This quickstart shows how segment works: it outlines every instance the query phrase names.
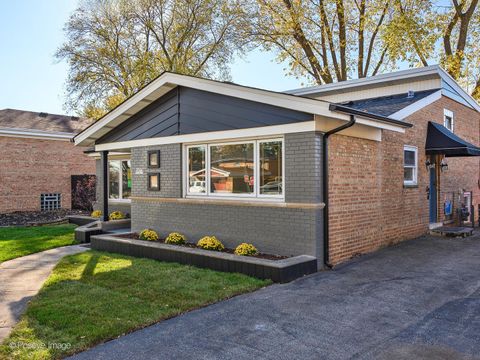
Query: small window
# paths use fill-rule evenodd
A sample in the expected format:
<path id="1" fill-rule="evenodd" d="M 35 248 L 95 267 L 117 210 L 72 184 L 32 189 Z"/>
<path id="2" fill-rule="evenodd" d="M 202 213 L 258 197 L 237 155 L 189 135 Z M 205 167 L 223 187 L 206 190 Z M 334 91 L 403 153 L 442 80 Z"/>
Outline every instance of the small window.
<path id="1" fill-rule="evenodd" d="M 417 153 L 417 148 L 412 146 L 404 146 L 404 185 L 417 185 L 418 160 Z"/>
<path id="2" fill-rule="evenodd" d="M 454 119 L 453 112 L 449 110 L 445 109 L 444 110 L 444 124 L 445 128 L 446 128 L 452 132 L 454 132 Z"/>
<path id="3" fill-rule="evenodd" d="M 40 205 L 41 211 L 49 211 L 56 210 L 61 208 L 61 194 L 59 193 L 43 193 L 41 194 Z"/>
<path id="4" fill-rule="evenodd" d="M 109 198 L 113 200 L 118 200 L 129 199 L 131 194 L 132 177 L 130 160 L 110 160 L 109 163 Z"/>
<path id="5" fill-rule="evenodd" d="M 159 191 L 160 189 L 160 174 L 156 173 L 152 174 L 148 174 L 148 190 L 153 191 Z"/>
<path id="6" fill-rule="evenodd" d="M 160 152 L 159 150 L 156 150 L 152 151 L 148 151 L 148 167 L 151 168 L 159 168 L 160 166 Z"/>

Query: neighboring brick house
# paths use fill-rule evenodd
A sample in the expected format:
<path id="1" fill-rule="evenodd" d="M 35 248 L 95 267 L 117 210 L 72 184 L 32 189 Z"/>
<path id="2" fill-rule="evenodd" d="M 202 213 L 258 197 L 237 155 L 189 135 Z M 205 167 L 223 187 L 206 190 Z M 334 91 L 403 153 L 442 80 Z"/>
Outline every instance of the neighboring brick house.
<path id="1" fill-rule="evenodd" d="M 10 109 L 0 110 L 0 213 L 5 213 L 19 211 L 40 211 L 42 207 L 42 199 L 44 208 L 56 207 L 56 198 L 60 200 L 59 206 L 69 210 L 71 206 L 71 175 L 95 174 L 95 161 L 90 157 L 84 154 L 83 149 L 75 146 L 71 141 L 74 135 L 90 124 L 90 120 L 82 118 Z"/>
<path id="2" fill-rule="evenodd" d="M 480 200 L 479 183 L 480 106 L 467 94 L 438 65 L 373 77 L 279 93 L 169 73 L 165 73 L 104 117 L 75 137 L 75 144 L 82 146 L 93 146 L 100 157 L 97 164 L 99 206 L 106 216 L 109 210 L 120 208 L 131 214 L 133 232 L 152 227 L 163 236 L 172 231 L 180 231 L 193 241 L 204 235 L 216 235 L 230 248 L 243 241 L 254 243 L 262 252 L 290 255 L 308 254 L 316 257 L 319 265 L 334 265 L 353 256 L 427 233 L 430 228 L 455 220 L 456 210 L 463 202 L 477 206 Z M 452 205 L 451 215 L 445 216 L 445 204 Z"/>

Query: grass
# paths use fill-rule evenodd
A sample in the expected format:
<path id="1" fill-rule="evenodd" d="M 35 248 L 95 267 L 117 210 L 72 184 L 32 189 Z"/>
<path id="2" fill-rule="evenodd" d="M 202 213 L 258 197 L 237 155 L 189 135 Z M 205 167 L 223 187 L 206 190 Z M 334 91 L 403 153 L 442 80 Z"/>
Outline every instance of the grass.
<path id="1" fill-rule="evenodd" d="M 74 231 L 75 225 L 66 224 L 64 225 L 56 225 L 33 227 L 10 227 L 0 228 L 0 263 L 4 261 L 58 247 L 74 244 Z"/>
<path id="2" fill-rule="evenodd" d="M 0 358 L 17 359 L 50 359 L 59 358 L 88 348 L 96 344 L 199 307 L 268 285 L 269 281 L 256 279 L 242 274 L 221 272 L 172 263 L 159 262 L 154 260 L 134 258 L 122 255 L 93 251 L 66 257 L 58 264 L 38 295 L 30 303 L 26 312 L 0 350 Z"/>

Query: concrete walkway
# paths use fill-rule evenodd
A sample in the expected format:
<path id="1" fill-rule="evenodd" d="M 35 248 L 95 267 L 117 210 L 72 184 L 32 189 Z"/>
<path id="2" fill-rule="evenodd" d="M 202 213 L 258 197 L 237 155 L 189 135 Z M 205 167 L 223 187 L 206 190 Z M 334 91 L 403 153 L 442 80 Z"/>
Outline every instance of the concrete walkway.
<path id="1" fill-rule="evenodd" d="M 0 342 L 9 335 L 12 328 L 17 322 L 24 311 L 29 300 L 36 295 L 51 272 L 60 259 L 66 256 L 82 252 L 88 250 L 85 246 L 77 245 L 72 245 L 53 249 L 42 252 L 29 255 L 0 263 Z"/>
<path id="2" fill-rule="evenodd" d="M 480 357 L 480 236 L 465 238 L 424 237 L 359 258 L 335 270 L 311 275 L 288 284 L 275 285 L 191 312 L 119 338 L 74 356 L 75 360 L 104 359 L 120 360 L 125 359 L 236 359 L 390 359 L 471 359 Z"/>

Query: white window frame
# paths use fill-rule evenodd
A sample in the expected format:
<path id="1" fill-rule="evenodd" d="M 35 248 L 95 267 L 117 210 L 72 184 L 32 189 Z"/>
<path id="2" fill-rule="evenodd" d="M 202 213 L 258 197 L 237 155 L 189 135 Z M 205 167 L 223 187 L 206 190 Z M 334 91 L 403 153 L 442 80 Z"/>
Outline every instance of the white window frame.
<path id="1" fill-rule="evenodd" d="M 408 168 L 413 168 L 414 169 L 413 174 L 413 180 L 405 180 L 405 177 L 404 180 L 404 185 L 409 185 L 409 186 L 418 184 L 418 148 L 415 146 L 408 145 L 404 145 L 403 150 L 403 169 Z M 413 151 L 415 154 L 415 164 L 413 167 L 411 166 L 406 166 L 405 163 L 405 151 Z"/>
<path id="2" fill-rule="evenodd" d="M 132 172 L 133 177 L 133 173 L 131 165 L 131 159 L 111 159 L 113 160 L 108 160 L 108 164 L 110 167 L 110 162 L 116 162 L 120 163 L 119 184 L 119 197 L 118 199 L 112 198 L 110 198 L 110 171 L 108 171 L 108 201 L 111 202 L 127 203 L 132 202 L 130 198 L 123 199 L 123 182 L 122 169 L 121 162 L 126 161 L 130 161 L 130 168 Z"/>
<path id="3" fill-rule="evenodd" d="M 184 192 L 184 197 L 193 198 L 231 199 L 240 200 L 257 200 L 255 201 L 269 200 L 280 201 L 285 199 L 285 141 L 283 137 L 276 137 L 274 138 L 265 138 L 247 139 L 240 141 L 210 142 L 206 142 L 184 145 L 184 163 L 183 167 L 184 171 L 183 182 Z M 228 194 L 211 192 L 211 179 L 210 175 L 211 152 L 210 150 L 212 146 L 219 146 L 230 145 L 247 144 L 249 143 L 253 144 L 253 151 L 254 169 L 253 173 L 254 179 L 254 190 L 251 194 L 233 193 Z M 282 146 L 282 195 L 274 195 L 260 194 L 260 184 L 258 175 L 260 174 L 260 143 L 265 143 L 268 142 L 281 142 Z M 206 174 L 205 173 L 206 193 L 189 193 L 189 163 L 188 159 L 189 153 L 188 149 L 201 146 L 205 148 Z"/>
<path id="4" fill-rule="evenodd" d="M 451 110 L 445 109 L 444 110 L 444 126 L 453 133 L 454 133 L 454 114 Z M 451 129 L 449 129 L 446 125 L 446 117 L 450 117 L 451 119 Z"/>

